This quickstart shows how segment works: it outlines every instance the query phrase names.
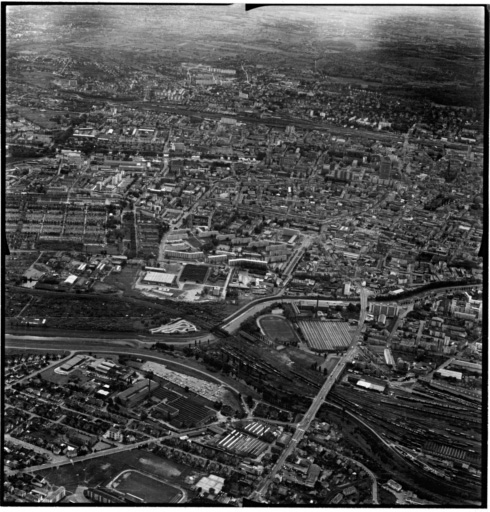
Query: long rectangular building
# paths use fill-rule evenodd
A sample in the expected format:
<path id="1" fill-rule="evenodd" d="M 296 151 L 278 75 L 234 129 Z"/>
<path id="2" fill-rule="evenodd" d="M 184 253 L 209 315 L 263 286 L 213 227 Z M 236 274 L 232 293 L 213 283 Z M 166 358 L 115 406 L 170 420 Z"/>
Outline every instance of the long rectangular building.
<path id="1" fill-rule="evenodd" d="M 142 280 L 142 283 L 147 284 L 160 284 L 158 285 L 164 284 L 170 286 L 174 286 L 176 282 L 176 275 L 162 272 L 148 271 Z"/>
<path id="2" fill-rule="evenodd" d="M 298 323 L 302 333 L 310 348 L 315 351 L 322 352 L 336 351 L 346 349 L 350 342 L 350 331 L 348 322 L 300 321 Z"/>

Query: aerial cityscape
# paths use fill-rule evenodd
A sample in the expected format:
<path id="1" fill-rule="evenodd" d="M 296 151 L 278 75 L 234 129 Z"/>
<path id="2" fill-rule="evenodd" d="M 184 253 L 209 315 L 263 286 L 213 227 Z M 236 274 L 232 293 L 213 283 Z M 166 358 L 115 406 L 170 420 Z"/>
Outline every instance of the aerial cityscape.
<path id="1" fill-rule="evenodd" d="M 487 259 L 484 236 L 487 192 L 484 171 L 488 135 L 485 131 L 485 8 L 481 6 L 283 6 L 132 4 L 2 4 L 5 33 L 3 193 L 3 504 L 247 506 L 361 507 L 422 506 L 473 508 L 486 507 L 486 355 Z"/>

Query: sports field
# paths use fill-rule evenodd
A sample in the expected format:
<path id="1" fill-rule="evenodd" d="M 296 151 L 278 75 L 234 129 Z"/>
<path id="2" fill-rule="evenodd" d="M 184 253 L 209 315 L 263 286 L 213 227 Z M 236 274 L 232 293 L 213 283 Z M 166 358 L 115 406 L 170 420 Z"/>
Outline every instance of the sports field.
<path id="1" fill-rule="evenodd" d="M 55 485 L 63 485 L 68 492 L 74 492 L 79 485 L 94 487 L 98 485 L 105 486 L 125 470 L 139 470 L 153 475 L 158 479 L 162 479 L 176 485 L 182 484 L 187 476 L 194 471 L 191 467 L 159 456 L 146 450 L 138 449 L 73 463 L 37 472 L 51 483 Z"/>
<path id="2" fill-rule="evenodd" d="M 260 326 L 268 338 L 273 341 L 280 343 L 294 342 L 298 341 L 296 335 L 288 321 L 283 317 L 275 315 L 267 315 L 258 320 Z"/>
<path id="3" fill-rule="evenodd" d="M 153 503 L 166 504 L 176 503 L 182 498 L 182 493 L 179 489 L 154 478 L 145 475 L 137 471 L 130 470 L 122 473 L 112 482 L 111 487 L 121 492 L 128 493 L 142 499 L 144 503 L 153 504 Z"/>
<path id="4" fill-rule="evenodd" d="M 297 322 L 309 346 L 312 350 L 321 352 L 341 350 L 347 348 L 350 342 L 351 334 L 349 327 L 349 323 L 345 322 L 302 321 Z"/>

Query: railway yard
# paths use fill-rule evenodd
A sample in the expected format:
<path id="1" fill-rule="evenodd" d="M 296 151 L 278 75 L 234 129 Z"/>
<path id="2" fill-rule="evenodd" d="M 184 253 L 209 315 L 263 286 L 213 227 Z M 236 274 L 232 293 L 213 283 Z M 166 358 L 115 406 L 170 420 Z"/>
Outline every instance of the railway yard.
<path id="1" fill-rule="evenodd" d="M 331 402 L 341 407 L 359 422 L 375 431 L 383 440 L 385 446 L 410 466 L 439 485 L 461 495 L 477 495 L 481 493 L 482 457 L 481 453 L 482 431 L 482 407 L 480 403 L 456 397 L 430 388 L 428 382 L 419 381 L 410 389 L 391 389 L 387 387 L 383 393 L 368 391 L 349 385 L 341 385 L 336 387 L 328 397 Z"/>

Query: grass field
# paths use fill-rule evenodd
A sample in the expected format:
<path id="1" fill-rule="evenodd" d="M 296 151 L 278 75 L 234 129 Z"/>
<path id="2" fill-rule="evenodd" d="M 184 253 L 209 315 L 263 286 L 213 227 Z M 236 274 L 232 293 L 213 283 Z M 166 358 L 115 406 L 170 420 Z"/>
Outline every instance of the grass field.
<path id="1" fill-rule="evenodd" d="M 66 375 L 55 373 L 55 369 L 64 364 L 64 362 L 58 365 L 47 370 L 42 373 L 42 377 L 46 380 L 54 383 L 60 385 L 64 385 L 71 381 L 75 379 L 76 377 L 80 379 L 80 382 L 84 382 L 88 379 L 85 378 L 80 370 L 76 369 Z"/>
<path id="2" fill-rule="evenodd" d="M 132 294 L 132 286 L 137 276 L 139 269 L 137 268 L 127 266 L 122 269 L 120 273 L 116 273 L 112 272 L 103 282 L 107 285 L 112 286 L 127 295 Z"/>
<path id="3" fill-rule="evenodd" d="M 328 374 L 330 374 L 333 370 L 337 364 L 340 359 L 340 357 L 332 357 L 327 361 L 326 366 Z"/>
<path id="4" fill-rule="evenodd" d="M 55 111 L 51 111 L 41 112 L 36 109 L 31 109 L 30 107 L 18 106 L 17 109 L 18 113 L 30 121 L 46 129 L 56 129 L 60 126 L 55 122 L 49 120 L 49 118 L 55 115 Z M 43 82 L 45 78 L 46 73 L 38 73 L 38 74 L 29 78 L 29 81 L 35 82 L 40 78 Z M 50 78 L 53 75 L 49 75 Z"/>
<path id="5" fill-rule="evenodd" d="M 265 334 L 269 338 L 274 341 L 281 343 L 293 342 L 297 341 L 296 335 L 289 323 L 285 318 L 274 315 L 268 315 L 259 319 L 259 323 Z"/>
<path id="6" fill-rule="evenodd" d="M 153 504 L 155 503 L 164 504 L 177 503 L 182 496 L 182 492 L 178 489 L 161 481 L 145 475 L 136 471 L 130 471 L 120 474 L 110 486 L 121 492 L 129 493 L 142 499 L 146 503 Z"/>
<path id="7" fill-rule="evenodd" d="M 100 485 L 104 486 L 122 472 L 126 470 L 139 470 L 178 485 L 184 482 L 186 476 L 195 471 L 188 466 L 171 461 L 144 450 L 132 450 L 72 464 L 61 466 L 57 469 L 47 469 L 35 473 L 44 476 L 51 484 L 64 486 L 68 492 L 74 493 L 78 485 L 93 487 Z"/>

